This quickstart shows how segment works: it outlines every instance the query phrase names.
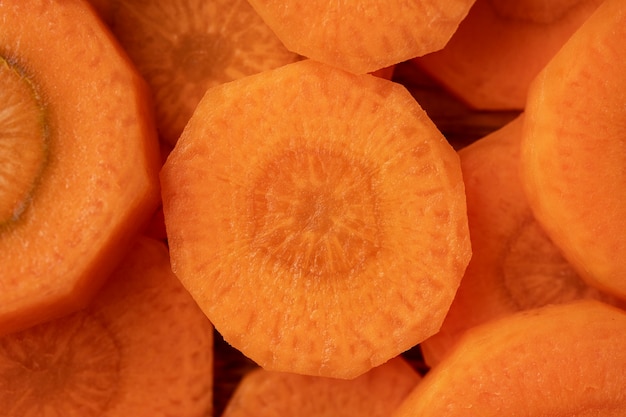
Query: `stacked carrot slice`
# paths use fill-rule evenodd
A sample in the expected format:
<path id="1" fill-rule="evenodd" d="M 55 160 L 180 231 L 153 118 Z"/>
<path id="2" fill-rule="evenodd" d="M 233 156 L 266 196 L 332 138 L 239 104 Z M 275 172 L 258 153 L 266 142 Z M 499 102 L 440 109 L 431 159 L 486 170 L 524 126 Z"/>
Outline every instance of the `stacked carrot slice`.
<path id="1" fill-rule="evenodd" d="M 0 416 L 20 417 L 33 415 L 225 417 L 286 414 L 306 416 L 428 416 L 625 415 L 626 253 L 625 157 L 626 97 L 625 67 L 626 9 L 622 0 L 536 0 L 294 1 L 0 0 L 0 257 Z M 452 142 L 440 123 L 441 101 L 431 103 L 409 87 L 411 74 L 419 74 L 479 121 L 504 112 L 511 116 L 467 147 Z M 215 398 L 223 349 L 249 365 L 227 398 Z"/>

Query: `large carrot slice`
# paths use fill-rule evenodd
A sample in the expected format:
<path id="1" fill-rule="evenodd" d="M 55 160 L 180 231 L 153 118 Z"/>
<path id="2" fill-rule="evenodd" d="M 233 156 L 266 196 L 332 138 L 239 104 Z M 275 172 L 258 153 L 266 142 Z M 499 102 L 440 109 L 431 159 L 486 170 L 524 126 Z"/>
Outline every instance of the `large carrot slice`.
<path id="1" fill-rule="evenodd" d="M 535 216 L 567 258 L 590 284 L 626 298 L 626 216 L 626 200 L 622 197 L 626 186 L 626 126 L 624 112 L 626 97 L 626 79 L 623 75 L 626 59 L 626 50 L 623 43 L 626 38 L 626 9 L 621 1 L 610 0 L 603 3 L 546 67 L 531 86 L 528 101 L 524 137 L 522 143 L 522 180 Z"/>
<path id="2" fill-rule="evenodd" d="M 134 243 L 126 257 L 88 307 L 67 316 L 0 338 L 0 415 L 16 417 L 27 416 L 105 416 L 109 417 L 150 416 L 203 417 L 210 414 L 212 403 L 213 327 L 172 272 L 166 245 L 153 239 L 141 238 Z"/>
<path id="3" fill-rule="evenodd" d="M 352 380 L 345 380 L 255 369 L 245 376 L 235 391 L 221 417 L 268 417 L 294 415 L 301 417 L 352 417 L 356 416 L 389 417 L 421 380 L 421 376 L 400 355 Z"/>
<path id="4" fill-rule="evenodd" d="M 549 238 L 534 217 L 526 199 L 519 176 L 520 148 L 524 116 L 522 115 L 498 130 L 459 151 L 465 184 L 468 212 L 468 218 L 472 247 L 472 256 L 450 309 L 439 332 L 420 344 L 427 365 L 436 366 L 467 329 L 487 321 L 517 312 L 550 304 L 569 302 L 581 298 L 594 298 L 618 305 L 626 306 L 626 304 L 586 284 L 562 255 L 559 249 Z"/>
<path id="5" fill-rule="evenodd" d="M 475 0 L 447 0 L 385 1 L 359 0 L 339 1 L 311 0 L 304 2 L 284 0 L 249 0 L 251 4 L 280 38 L 287 48 L 307 57 L 356 73 L 371 72 L 443 48 L 468 12 Z"/>
<path id="6" fill-rule="evenodd" d="M 533 0 L 477 0 L 448 43 L 440 50 L 414 59 L 413 61 L 458 97 L 474 109 L 489 110 L 519 110 L 525 107 L 528 89 L 531 82 L 567 40 L 600 4 L 603 0 L 563 0 L 555 1 Z"/>
<path id="7" fill-rule="evenodd" d="M 457 154 L 406 90 L 391 81 L 370 75 L 357 76 L 324 64 L 306 60 L 209 89 L 161 171 L 164 211 L 174 270 L 226 340 L 263 367 L 272 370 L 348 378 L 355 377 L 411 347 L 437 331 L 450 304 L 470 256 L 464 188 Z"/>
<path id="8" fill-rule="evenodd" d="M 454 349 L 452 353 L 426 375 L 393 416 L 398 417 L 463 417 L 474 416 L 487 417 L 506 416 L 511 417 L 544 416 L 556 417 L 587 416 L 619 417 L 626 414 L 626 398 L 623 393 L 626 382 L 626 351 L 622 348 L 626 342 L 626 312 L 595 300 L 584 300 L 570 303 L 543 307 L 507 316 L 471 329 Z"/>
<path id="9" fill-rule="evenodd" d="M 301 57 L 286 48 L 246 0 L 221 0 L 217 1 L 191 0 L 114 0 L 110 6 L 109 17 L 110 27 L 154 92 L 158 128 L 162 140 L 172 145 L 176 142 L 184 127 L 207 88 L 242 77 L 296 61 Z"/>
<path id="10" fill-rule="evenodd" d="M 126 251 L 131 240 L 158 205 L 158 144 L 149 105 L 147 88 L 91 9 L 82 1 L 9 1 L 0 2 L 0 143 L 0 302 L 0 334 L 15 331 L 82 307 L 110 273 Z"/>

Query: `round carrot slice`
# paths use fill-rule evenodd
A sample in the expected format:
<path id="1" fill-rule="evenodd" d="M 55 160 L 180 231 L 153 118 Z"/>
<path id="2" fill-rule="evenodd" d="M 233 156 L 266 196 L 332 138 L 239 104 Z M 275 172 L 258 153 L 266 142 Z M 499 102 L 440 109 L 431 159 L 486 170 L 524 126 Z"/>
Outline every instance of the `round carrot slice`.
<path id="1" fill-rule="evenodd" d="M 2 86 L 0 93 L 0 103 L 4 103 L 0 115 L 0 228 L 18 219 L 30 203 L 31 196 L 38 181 L 48 158 L 48 136 L 44 120 L 43 102 L 29 79 L 15 66 L 8 62 L 0 56 L 0 79 Z"/>
<path id="2" fill-rule="evenodd" d="M 521 157 L 522 180 L 532 209 L 537 219 L 581 276 L 592 285 L 626 299 L 626 237 L 622 231 L 626 229 L 626 200 L 622 197 L 626 186 L 626 124 L 624 120 L 624 103 L 626 95 L 626 80 L 623 75 L 626 52 L 622 42 L 626 37 L 626 9 L 621 1 L 608 0 L 604 2 L 570 39 L 539 75 L 531 87 L 528 100 Z"/>
<path id="3" fill-rule="evenodd" d="M 0 338 L 0 408 L 2 416 L 100 416 L 117 417 L 159 415 L 198 417 L 209 415 L 212 405 L 213 327 L 172 272 L 166 247 L 160 241 L 141 237 L 130 249 L 126 257 L 88 307 L 71 314 Z"/>
<path id="4" fill-rule="evenodd" d="M 131 240 L 158 205 L 158 144 L 149 105 L 147 88 L 91 9 L 81 1 L 5 1 L 0 4 L 0 116 L 0 278 L 0 335 L 74 311 L 83 306 L 125 253 Z"/>
<path id="5" fill-rule="evenodd" d="M 450 304 L 470 256 L 464 189 L 458 156 L 406 89 L 388 80 L 371 75 L 357 76 L 324 64 L 306 60 L 213 88 L 207 92 L 161 171 L 164 212 L 174 270 L 226 340 L 266 369 L 324 376 L 354 377 L 410 348 L 437 331 Z"/>
<path id="6" fill-rule="evenodd" d="M 467 14 L 475 0 L 450 0 L 384 1 L 361 0 L 339 1 L 311 0 L 304 2 L 285 0 L 249 0 L 251 4 L 282 41 L 287 48 L 309 58 L 359 74 L 375 71 L 443 48 Z"/>
<path id="7" fill-rule="evenodd" d="M 114 2 L 110 0 L 86 0 L 94 9 L 103 22 L 107 25 L 111 23 L 112 15 L 112 11 Z"/>

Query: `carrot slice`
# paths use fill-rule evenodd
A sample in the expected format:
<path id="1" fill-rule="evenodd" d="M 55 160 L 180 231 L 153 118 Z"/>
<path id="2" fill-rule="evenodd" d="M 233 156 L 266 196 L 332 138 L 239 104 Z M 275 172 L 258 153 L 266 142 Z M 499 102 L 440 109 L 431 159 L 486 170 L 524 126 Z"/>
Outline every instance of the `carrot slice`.
<path id="1" fill-rule="evenodd" d="M 0 83 L 0 218 L 0 334 L 6 334 L 70 312 L 82 307 L 111 272 L 159 202 L 158 173 L 159 167 L 157 141 L 146 86 L 90 8 L 81 1 L 9 1 L 0 2 Z"/>
<path id="2" fill-rule="evenodd" d="M 246 0 L 224 0 L 207 2 L 203 0 L 116 0 L 110 11 L 110 27 L 152 89 L 155 99 L 158 129 L 162 140 L 174 145 L 184 127 L 207 88 L 239 78 L 299 60 L 300 56 L 287 50 L 281 42 Z"/>
<path id="3" fill-rule="evenodd" d="M 368 74 L 357 76 L 315 61 L 306 60 L 219 86 L 207 92 L 161 171 L 164 213 L 174 270 L 226 340 L 266 369 L 345 378 L 355 377 L 401 353 L 437 331 L 450 304 L 470 256 L 464 189 L 458 156 L 406 89 L 390 81 Z"/>
<path id="4" fill-rule="evenodd" d="M 0 338 L 0 411 L 7 416 L 79 415 L 83 417 L 104 415 L 114 417 L 167 415 L 185 417 L 198 417 L 210 415 L 212 405 L 213 327 L 172 272 L 166 247 L 160 241 L 141 237 L 133 245 L 125 258 L 89 306 L 70 315 Z"/>
<path id="5" fill-rule="evenodd" d="M 486 417 L 505 416 L 515 417 L 534 416 L 568 417 L 573 416 L 601 416 L 618 417 L 626 414 L 626 398 L 623 393 L 626 382 L 626 353 L 623 348 L 626 338 L 626 312 L 595 300 L 583 300 L 564 304 L 548 306 L 514 314 L 476 327 L 468 331 L 450 355 L 428 373 L 392 416 L 396 417 L 423 416 L 482 416 Z"/>
<path id="6" fill-rule="evenodd" d="M 603 0 L 564 0 L 554 1 L 532 0 L 477 0 L 448 43 L 442 49 L 411 60 L 472 108 L 483 110 L 519 110 L 524 109 L 530 83 L 567 40 L 600 4 Z"/>
<path id="7" fill-rule="evenodd" d="M 439 332 L 420 344 L 427 365 L 436 366 L 467 329 L 487 321 L 520 311 L 552 304 L 568 302 L 582 298 L 594 298 L 626 308 L 626 304 L 586 284 L 567 261 L 533 216 L 525 196 L 519 175 L 521 141 L 524 116 L 522 115 L 498 130 L 459 151 L 466 190 L 468 218 L 473 254 L 452 304 Z"/>
<path id="8" fill-rule="evenodd" d="M 421 376 L 402 357 L 398 356 L 354 379 L 348 380 L 302 375 L 258 369 L 249 372 L 238 385 L 221 417 L 266 417 L 282 415 L 297 415 L 301 417 L 349 417 L 358 416 L 389 417 L 421 380 Z"/>
<path id="9" fill-rule="evenodd" d="M 626 36 L 626 9 L 621 1 L 610 0 L 603 3 L 544 69 L 530 88 L 524 137 L 522 141 L 522 180 L 535 216 L 582 277 L 592 285 L 626 299 L 626 235 L 621 231 L 626 230 L 626 200 L 622 197 L 626 186 L 626 124 L 624 120 L 624 104 L 626 93 L 626 80 L 623 73 L 626 51 L 622 44 Z"/>
<path id="10" fill-rule="evenodd" d="M 468 12 L 475 0 L 452 0 L 436 1 L 430 0 L 381 2 L 369 0 L 345 1 L 334 2 L 314 0 L 303 2 L 284 0 L 249 0 L 251 4 L 282 41 L 287 48 L 309 58 L 359 74 L 371 72 L 443 48 Z"/>

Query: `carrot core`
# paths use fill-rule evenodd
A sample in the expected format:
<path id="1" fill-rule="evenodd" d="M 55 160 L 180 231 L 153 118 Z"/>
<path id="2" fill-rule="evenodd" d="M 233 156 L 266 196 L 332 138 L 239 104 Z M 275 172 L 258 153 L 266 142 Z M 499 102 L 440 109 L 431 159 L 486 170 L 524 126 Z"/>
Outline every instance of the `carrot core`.
<path id="1" fill-rule="evenodd" d="M 45 164 L 47 152 L 47 137 L 43 106 L 31 82 L 20 69 L 16 67 L 0 56 L 0 125 L 0 225 L 17 221 L 26 209 L 37 181 Z"/>
<path id="2" fill-rule="evenodd" d="M 323 278 L 333 276 L 343 276 L 358 272 L 377 252 L 381 245 L 381 231 L 379 225 L 378 204 L 372 174 L 363 163 L 335 152 L 321 149 L 290 149 L 269 162 L 257 181 L 252 193 L 253 243 L 256 251 L 276 263 L 291 270 L 299 270 L 302 275 Z"/>
<path id="3" fill-rule="evenodd" d="M 116 393 L 121 363 L 120 352 L 113 334 L 95 315 L 73 314 L 60 320 L 58 325 L 38 325 L 21 332 L 6 336 L 0 340 L 0 387 L 12 387 L 12 390 L 0 390 L 0 409 L 8 415 L 22 416 L 33 415 L 56 415 L 60 416 L 79 415 L 84 417 L 101 416 Z"/>
<path id="4" fill-rule="evenodd" d="M 523 223 L 516 234 L 511 239 L 502 263 L 504 288 L 516 307 L 523 310 L 590 297 L 598 291 L 586 285 L 568 262 L 564 258 L 539 225 L 534 221 L 529 220 Z"/>

